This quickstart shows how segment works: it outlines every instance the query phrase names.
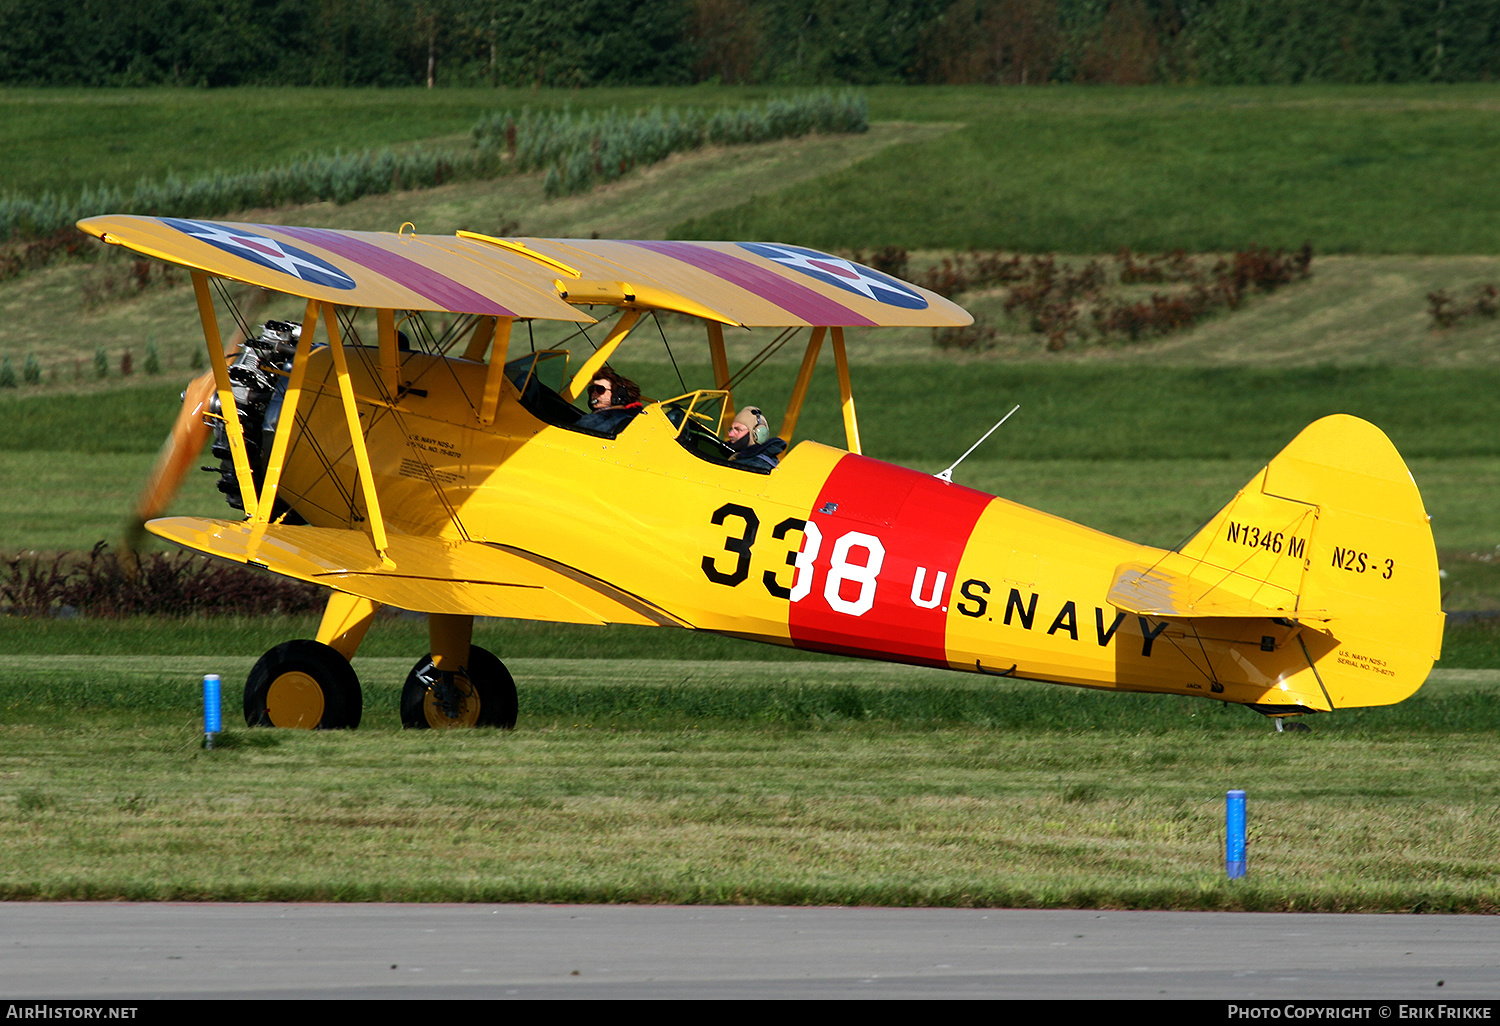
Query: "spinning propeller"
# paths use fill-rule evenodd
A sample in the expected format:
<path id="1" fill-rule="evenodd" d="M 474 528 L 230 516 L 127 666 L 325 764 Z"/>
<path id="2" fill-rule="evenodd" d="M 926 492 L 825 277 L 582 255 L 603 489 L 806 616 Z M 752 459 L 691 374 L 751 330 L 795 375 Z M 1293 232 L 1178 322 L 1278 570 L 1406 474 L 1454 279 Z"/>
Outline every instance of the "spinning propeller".
<path id="1" fill-rule="evenodd" d="M 147 521 L 161 515 L 171 503 L 191 467 L 198 461 L 213 430 L 204 417 L 216 389 L 213 371 L 209 370 L 189 383 L 183 394 L 181 407 L 128 520 L 119 552 L 120 564 L 132 574 L 138 564 L 138 550 L 146 535 L 145 526 Z M 241 323 L 225 346 L 225 360 L 232 360 L 245 341 L 245 325 L 251 324 L 274 293 L 266 289 L 257 289 L 244 306 Z"/>

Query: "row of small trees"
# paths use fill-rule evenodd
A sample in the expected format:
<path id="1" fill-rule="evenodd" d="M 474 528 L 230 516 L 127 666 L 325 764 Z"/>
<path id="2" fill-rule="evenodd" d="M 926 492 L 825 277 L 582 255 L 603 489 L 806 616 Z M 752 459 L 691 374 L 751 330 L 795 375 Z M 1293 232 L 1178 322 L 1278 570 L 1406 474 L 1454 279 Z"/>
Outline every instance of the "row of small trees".
<path id="1" fill-rule="evenodd" d="M 824 0 L 123 0 L 108 4 L 0 0 L 0 84 L 85 85 L 353 85 L 482 84 L 516 86 L 679 85 L 702 81 L 781 84 L 1133 82 L 1195 81 L 1244 84 L 1483 80 L 1500 74 L 1500 6 L 1491 0 L 870 0 L 855 4 Z"/>
<path id="2" fill-rule="evenodd" d="M 504 153 L 507 169 L 515 173 L 546 169 L 545 190 L 548 196 L 569 195 L 618 178 L 634 168 L 658 162 L 673 154 L 712 145 L 742 145 L 813 134 L 857 134 L 868 130 L 868 104 L 861 94 L 823 92 L 790 99 L 775 99 L 755 106 L 710 110 L 657 108 L 632 114 L 615 110 L 593 115 L 586 111 L 575 116 L 567 110 L 502 112 L 481 120 L 472 132 L 481 154 Z"/>
<path id="3" fill-rule="evenodd" d="M 104 213 L 132 213 L 207 218 L 233 211 L 331 200 L 343 204 L 364 196 L 440 185 L 444 182 L 547 169 L 546 187 L 549 195 L 572 194 L 677 152 L 711 144 L 743 144 L 816 132 L 837 133 L 863 132 L 867 126 L 867 105 L 860 94 L 820 92 L 717 111 L 686 109 L 633 112 L 502 112 L 482 118 L 473 131 L 476 146 L 466 150 L 393 150 L 308 157 L 279 168 L 140 181 L 131 193 L 106 183 L 75 196 L 0 196 L 0 240 L 44 238 L 66 230 L 78 219 Z"/>
<path id="4" fill-rule="evenodd" d="M 43 372 L 41 363 L 35 354 L 28 354 L 24 361 L 19 382 L 10 355 L 0 356 L 0 388 L 17 388 L 19 384 L 38 385 L 42 383 Z M 163 365 L 155 342 L 148 342 L 142 367 L 146 374 L 155 376 L 161 372 Z M 92 361 L 92 373 L 95 378 L 106 379 L 111 373 L 111 361 L 108 354 L 102 347 L 95 351 Z M 126 377 L 132 375 L 135 369 L 134 354 L 126 349 L 120 356 L 118 367 L 120 375 Z M 73 380 L 81 380 L 85 377 L 83 360 L 74 359 L 73 364 Z M 57 369 L 55 365 L 52 369 L 52 377 L 56 378 Z"/>

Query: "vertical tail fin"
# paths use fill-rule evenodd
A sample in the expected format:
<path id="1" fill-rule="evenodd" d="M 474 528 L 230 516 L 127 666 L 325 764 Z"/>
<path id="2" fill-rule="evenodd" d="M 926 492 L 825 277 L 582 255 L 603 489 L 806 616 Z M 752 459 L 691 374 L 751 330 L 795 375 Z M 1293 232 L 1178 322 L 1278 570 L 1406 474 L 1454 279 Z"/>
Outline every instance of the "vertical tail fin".
<path id="1" fill-rule="evenodd" d="M 1390 704 L 1404 699 L 1421 687 L 1440 651 L 1443 624 L 1436 553 L 1428 517 L 1411 474 L 1393 444 L 1377 427 L 1352 416 L 1334 415 L 1309 425 L 1179 552 L 1195 564 L 1190 578 L 1215 581 L 1262 607 L 1264 612 L 1303 625 L 1298 640 L 1319 686 L 1333 708 Z"/>

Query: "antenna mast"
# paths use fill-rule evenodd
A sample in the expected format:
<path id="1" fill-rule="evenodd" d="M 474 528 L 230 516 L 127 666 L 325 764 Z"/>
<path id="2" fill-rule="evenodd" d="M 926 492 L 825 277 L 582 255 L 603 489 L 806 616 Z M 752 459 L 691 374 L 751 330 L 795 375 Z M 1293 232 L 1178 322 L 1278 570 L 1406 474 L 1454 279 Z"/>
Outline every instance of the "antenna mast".
<path id="1" fill-rule="evenodd" d="M 955 468 L 974 451 L 1012 415 L 1020 408 L 1018 403 L 948 468 L 933 476 L 947 483 L 952 483 L 952 473 Z"/>

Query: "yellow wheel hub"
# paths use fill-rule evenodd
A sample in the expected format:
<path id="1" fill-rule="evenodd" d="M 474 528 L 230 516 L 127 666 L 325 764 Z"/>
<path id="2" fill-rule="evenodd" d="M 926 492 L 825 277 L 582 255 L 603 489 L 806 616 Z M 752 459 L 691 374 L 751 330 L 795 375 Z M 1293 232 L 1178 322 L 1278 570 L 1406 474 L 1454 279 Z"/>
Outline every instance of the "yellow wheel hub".
<path id="1" fill-rule="evenodd" d="M 428 726 L 435 729 L 468 728 L 476 725 L 480 715 L 480 699 L 472 683 L 467 677 L 456 677 L 453 685 L 460 695 L 456 716 L 450 717 L 438 695 L 436 687 L 428 687 L 424 697 L 424 712 Z"/>
<path id="2" fill-rule="evenodd" d="M 322 688 L 312 676 L 300 671 L 289 671 L 280 675 L 270 684 L 266 694 L 266 709 L 273 726 L 288 728 L 315 729 L 322 720 L 325 709 L 325 701 Z"/>

